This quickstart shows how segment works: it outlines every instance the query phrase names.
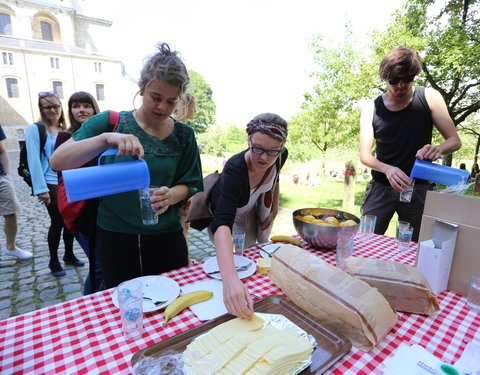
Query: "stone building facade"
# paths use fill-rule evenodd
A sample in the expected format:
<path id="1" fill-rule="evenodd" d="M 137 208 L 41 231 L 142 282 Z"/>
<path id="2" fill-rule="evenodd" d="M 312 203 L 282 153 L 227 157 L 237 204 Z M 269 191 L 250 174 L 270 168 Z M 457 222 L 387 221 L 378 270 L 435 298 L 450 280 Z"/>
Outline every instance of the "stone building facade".
<path id="1" fill-rule="evenodd" d="M 138 88 L 135 81 L 125 74 L 122 62 L 119 58 L 105 55 L 102 51 L 108 50 L 106 43 L 114 37 L 110 32 L 111 21 L 94 17 L 88 14 L 88 4 L 93 11 L 98 1 L 92 0 L 0 0 L 0 122 L 7 136 L 7 147 L 10 151 L 18 149 L 18 140 L 23 139 L 26 126 L 39 119 L 38 93 L 48 91 L 54 91 L 59 95 L 66 113 L 68 99 L 71 94 L 77 91 L 88 91 L 97 99 L 100 109 L 126 110 L 132 107 L 132 100 Z"/>

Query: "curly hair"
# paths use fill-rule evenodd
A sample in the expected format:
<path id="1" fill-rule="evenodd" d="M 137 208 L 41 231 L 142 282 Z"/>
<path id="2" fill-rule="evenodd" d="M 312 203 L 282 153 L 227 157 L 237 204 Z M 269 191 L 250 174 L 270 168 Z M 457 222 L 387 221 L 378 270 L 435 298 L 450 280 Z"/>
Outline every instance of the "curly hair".
<path id="1" fill-rule="evenodd" d="M 173 51 L 167 43 L 158 43 L 156 48 L 160 51 L 147 58 L 141 71 L 140 79 L 138 83 L 139 87 L 139 92 L 142 96 L 144 91 L 153 81 L 160 80 L 178 88 L 182 94 L 185 92 L 189 83 L 189 76 L 186 68 L 177 51 Z"/>

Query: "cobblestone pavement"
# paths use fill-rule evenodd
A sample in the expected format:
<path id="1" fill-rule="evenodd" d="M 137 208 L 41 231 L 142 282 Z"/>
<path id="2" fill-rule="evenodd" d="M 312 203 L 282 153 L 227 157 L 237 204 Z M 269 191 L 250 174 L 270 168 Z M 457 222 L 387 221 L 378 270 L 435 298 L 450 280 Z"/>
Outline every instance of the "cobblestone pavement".
<path id="1" fill-rule="evenodd" d="M 59 278 L 54 277 L 48 268 L 49 256 L 47 241 L 47 234 L 49 223 L 49 217 L 46 209 L 31 194 L 30 189 L 16 173 L 18 161 L 15 155 L 11 155 L 11 171 L 18 198 L 22 209 L 19 215 L 19 228 L 17 238 L 17 246 L 34 253 L 33 259 L 21 260 L 3 254 L 5 238 L 3 230 L 0 231 L 0 242 L 2 250 L 0 254 L 0 320 L 73 299 L 82 295 L 84 280 L 88 273 L 88 260 L 85 254 L 78 244 L 74 242 L 74 252 L 76 256 L 86 262 L 85 266 L 77 267 L 63 265 L 67 275 Z M 192 261 L 200 262 L 214 254 L 214 248 L 205 231 L 202 232 L 190 229 L 189 234 L 190 249 Z M 273 228 L 272 234 L 294 234 L 294 229 L 291 218 L 291 210 L 281 209 Z M 60 241 L 59 258 L 62 263 L 64 250 L 62 241 Z"/>

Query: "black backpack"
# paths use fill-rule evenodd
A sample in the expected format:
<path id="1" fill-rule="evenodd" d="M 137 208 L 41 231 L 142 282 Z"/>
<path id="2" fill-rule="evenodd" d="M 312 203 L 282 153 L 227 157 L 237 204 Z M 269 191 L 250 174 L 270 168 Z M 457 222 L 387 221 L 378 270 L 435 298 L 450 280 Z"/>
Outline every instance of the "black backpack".
<path id="1" fill-rule="evenodd" d="M 19 165 L 17 170 L 20 177 L 22 177 L 29 187 L 30 186 L 32 189 L 32 195 L 34 195 L 33 192 L 32 181 L 31 176 L 28 165 L 27 149 L 26 145 L 26 141 L 19 141 L 20 146 Z M 37 125 L 40 139 L 40 157 L 44 152 L 44 148 L 46 141 L 46 129 L 43 124 L 35 123 Z"/>

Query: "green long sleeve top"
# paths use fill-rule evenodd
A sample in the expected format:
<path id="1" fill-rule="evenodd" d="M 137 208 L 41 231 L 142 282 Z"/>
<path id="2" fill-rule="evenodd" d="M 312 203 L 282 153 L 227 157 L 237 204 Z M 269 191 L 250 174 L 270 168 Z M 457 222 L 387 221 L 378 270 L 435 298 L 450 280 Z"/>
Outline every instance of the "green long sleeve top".
<path id="1" fill-rule="evenodd" d="M 144 149 L 145 154 L 144 159 L 148 166 L 150 174 L 150 184 L 154 186 L 169 186 L 184 185 L 188 186 L 189 192 L 186 199 L 198 192 L 203 190 L 203 184 L 200 157 L 193 129 L 187 125 L 177 121 L 175 123 L 173 132 L 166 138 L 162 140 L 145 132 L 138 124 L 133 116 L 133 111 L 122 111 L 116 132 L 135 135 L 140 141 Z M 171 233 L 181 229 L 179 208 L 185 201 L 170 206 L 166 212 L 159 216 L 158 224 L 146 226 L 142 223 L 138 191 L 131 191 L 107 196 L 100 198 L 97 223 L 102 229 L 117 232 L 146 235 Z M 72 138 L 77 141 L 97 136 L 108 130 L 109 112 L 105 111 L 94 116 L 87 120 L 78 131 L 73 134 Z M 132 159 L 129 157 L 107 156 L 102 159 L 102 163 L 113 163 Z"/>

